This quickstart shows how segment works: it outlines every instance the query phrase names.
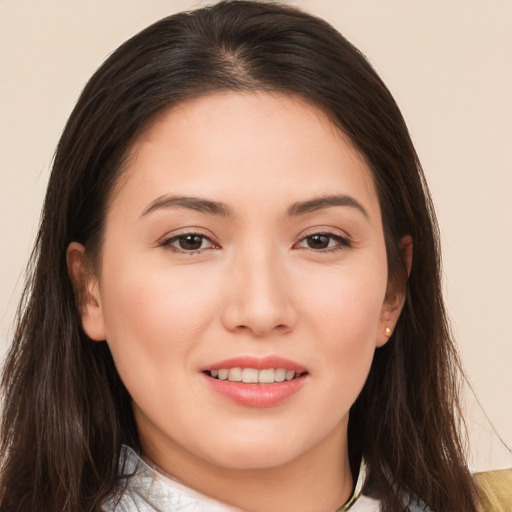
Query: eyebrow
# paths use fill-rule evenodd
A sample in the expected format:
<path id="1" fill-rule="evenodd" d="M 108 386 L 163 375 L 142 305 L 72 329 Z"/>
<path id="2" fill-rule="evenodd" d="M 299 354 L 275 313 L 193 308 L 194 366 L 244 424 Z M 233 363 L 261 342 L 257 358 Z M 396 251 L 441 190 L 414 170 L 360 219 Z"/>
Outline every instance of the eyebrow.
<path id="1" fill-rule="evenodd" d="M 159 197 L 150 203 L 144 210 L 141 215 L 141 218 L 156 210 L 161 209 L 184 208 L 189 209 L 203 213 L 224 216 L 231 216 L 233 211 L 224 203 L 196 197 L 182 196 L 173 196 L 165 195 Z M 366 210 L 357 200 L 350 196 L 346 195 L 329 195 L 294 203 L 289 207 L 287 212 L 289 216 L 298 216 L 313 212 L 322 209 L 339 206 L 355 208 L 369 220 L 369 216 Z"/>
<path id="2" fill-rule="evenodd" d="M 328 196 L 324 196 L 305 201 L 292 204 L 288 210 L 288 215 L 293 216 L 302 215 L 322 209 L 338 206 L 350 207 L 354 208 L 364 215 L 369 220 L 369 215 L 365 208 L 355 199 L 353 197 L 346 195 L 330 195 Z"/>
<path id="3" fill-rule="evenodd" d="M 140 216 L 143 217 L 154 211 L 159 209 L 176 208 L 185 208 L 204 213 L 225 216 L 231 215 L 231 210 L 226 204 L 201 198 L 184 196 L 173 196 L 165 195 L 159 197 L 150 203 L 144 210 Z"/>

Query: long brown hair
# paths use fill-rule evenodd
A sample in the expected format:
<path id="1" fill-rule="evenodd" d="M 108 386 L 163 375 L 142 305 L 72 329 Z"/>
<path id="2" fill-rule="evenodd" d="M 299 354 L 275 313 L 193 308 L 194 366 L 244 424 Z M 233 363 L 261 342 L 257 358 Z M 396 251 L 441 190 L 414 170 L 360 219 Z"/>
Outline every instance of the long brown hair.
<path id="1" fill-rule="evenodd" d="M 66 267 L 65 250 L 71 241 L 83 243 L 93 262 L 101 246 L 106 209 L 129 147 L 158 113 L 188 98 L 220 90 L 263 90 L 298 96 L 321 108 L 355 144 L 372 169 L 382 211 L 390 280 L 406 297 L 404 309 L 389 343 L 377 350 L 366 385 L 350 411 L 349 438 L 351 460 L 366 459 L 372 484 L 387 511 L 405 510 L 411 497 L 438 511 L 477 511 L 475 486 L 465 465 L 460 437 L 459 383 L 460 365 L 447 324 L 440 288 L 440 261 L 437 225 L 426 182 L 402 116 L 389 91 L 360 52 L 326 22 L 295 9 L 275 4 L 231 0 L 209 7 L 164 18 L 132 38 L 114 52 L 89 81 L 69 119 L 58 146 L 46 196 L 42 218 L 13 341 L 2 376 L 3 404 L 0 446 L 0 511 L 5 512 L 60 512 L 97 511 L 105 497 L 118 487 L 118 462 L 122 443 L 140 448 L 129 395 L 119 377 L 106 343 L 91 342 L 81 328 L 80 313 Z M 399 241 L 406 234 L 414 240 L 414 258 L 409 280 L 400 256 Z"/>

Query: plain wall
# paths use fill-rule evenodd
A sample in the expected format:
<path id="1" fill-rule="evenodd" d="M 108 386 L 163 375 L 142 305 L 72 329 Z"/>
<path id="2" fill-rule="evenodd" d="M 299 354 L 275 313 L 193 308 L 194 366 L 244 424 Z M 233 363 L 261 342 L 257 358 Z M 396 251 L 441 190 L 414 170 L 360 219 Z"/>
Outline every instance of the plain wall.
<path id="1" fill-rule="evenodd" d="M 468 378 L 496 430 L 512 446 L 512 1 L 411 0 L 299 0 L 291 2 L 327 19 L 367 55 L 393 93 L 404 114 L 431 187 L 442 232 L 446 299 Z M 90 0 L 86 2 L 54 0 L 0 0 L 0 354 L 6 350 L 21 289 L 23 272 L 34 239 L 53 153 L 65 122 L 85 82 L 110 52 L 131 35 L 158 19 L 176 11 L 207 3 L 187 0 Z M 512 466 L 512 457 L 493 432 L 472 394 L 468 392 L 468 421 L 471 437 L 472 467 L 479 469 Z"/>

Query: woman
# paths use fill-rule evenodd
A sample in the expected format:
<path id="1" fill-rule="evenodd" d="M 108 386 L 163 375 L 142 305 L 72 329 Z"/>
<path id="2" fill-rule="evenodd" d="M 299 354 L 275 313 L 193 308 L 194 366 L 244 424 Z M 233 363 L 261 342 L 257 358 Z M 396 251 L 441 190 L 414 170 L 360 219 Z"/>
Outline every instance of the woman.
<path id="1" fill-rule="evenodd" d="M 286 6 L 234 1 L 163 19 L 120 46 L 91 79 L 72 113 L 58 147 L 49 184 L 25 305 L 3 375 L 4 403 L 1 444 L 0 509 L 8 511 L 145 510 L 477 510 L 477 492 L 464 463 L 458 423 L 458 360 L 447 326 L 440 289 L 437 227 L 425 180 L 402 117 L 389 92 L 360 53 L 327 23 Z"/>

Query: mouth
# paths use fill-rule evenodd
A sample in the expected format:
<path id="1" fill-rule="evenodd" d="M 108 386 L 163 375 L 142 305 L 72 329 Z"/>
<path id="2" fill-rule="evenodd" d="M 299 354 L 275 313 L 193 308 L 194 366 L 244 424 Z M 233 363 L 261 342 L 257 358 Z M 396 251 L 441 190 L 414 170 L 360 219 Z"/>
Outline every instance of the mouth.
<path id="1" fill-rule="evenodd" d="M 272 384 L 295 380 L 307 374 L 307 372 L 303 371 L 288 370 L 284 368 L 270 368 L 262 369 L 235 367 L 233 368 L 223 368 L 207 370 L 203 372 L 209 377 L 216 380 L 233 382 L 251 384 Z"/>
<path id="2" fill-rule="evenodd" d="M 288 359 L 277 356 L 269 356 L 261 358 L 246 356 L 242 356 L 218 362 L 207 367 L 203 367 L 201 371 L 210 389 L 220 396 L 242 406 L 252 408 L 271 408 L 291 399 L 295 395 L 300 393 L 308 381 L 309 371 L 301 365 Z"/>

